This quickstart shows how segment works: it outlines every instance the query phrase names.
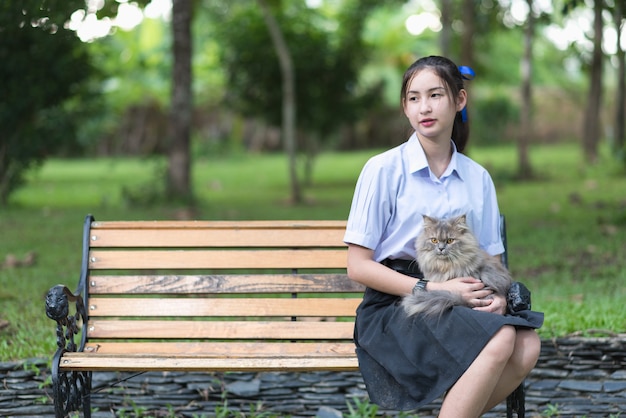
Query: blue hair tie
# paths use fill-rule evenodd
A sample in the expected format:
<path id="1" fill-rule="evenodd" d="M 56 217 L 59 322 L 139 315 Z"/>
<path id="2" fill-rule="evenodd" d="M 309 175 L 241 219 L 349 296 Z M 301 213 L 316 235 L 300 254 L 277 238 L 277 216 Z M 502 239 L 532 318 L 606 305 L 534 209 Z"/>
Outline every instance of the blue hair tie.
<path id="1" fill-rule="evenodd" d="M 460 66 L 458 67 L 463 79 L 467 80 L 471 80 L 475 78 L 475 73 L 473 69 L 471 67 L 467 66 Z"/>
<path id="2" fill-rule="evenodd" d="M 460 72 L 463 79 L 466 80 L 471 80 L 475 78 L 475 73 L 473 69 L 471 67 L 467 66 L 459 66 L 458 68 Z M 464 107 L 461 111 L 462 120 L 465 124 L 466 123 L 468 119 L 466 107 Z"/>

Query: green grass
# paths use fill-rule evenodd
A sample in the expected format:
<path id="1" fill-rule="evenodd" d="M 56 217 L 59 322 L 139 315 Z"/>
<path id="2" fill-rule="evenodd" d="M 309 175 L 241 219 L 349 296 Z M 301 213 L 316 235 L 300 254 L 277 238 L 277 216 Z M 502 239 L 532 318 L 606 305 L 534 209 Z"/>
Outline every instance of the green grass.
<path id="1" fill-rule="evenodd" d="M 579 331 L 600 330 L 623 333 L 626 328 L 626 179 L 622 168 L 605 151 L 599 164 L 589 167 L 582 164 L 578 145 L 539 146 L 532 150 L 531 160 L 540 179 L 529 182 L 515 182 L 516 153 L 513 147 L 470 149 L 470 155 L 491 170 L 498 189 L 501 210 L 507 216 L 510 262 L 512 274 L 532 288 L 534 309 L 546 312 L 546 321 L 541 333 L 543 337 L 559 336 Z M 32 250 L 38 255 L 34 266 L 0 269 L 0 319 L 10 324 L 0 330 L 0 360 L 52 355 L 55 348 L 55 325 L 45 316 L 44 295 L 51 286 L 61 282 L 75 288 L 79 274 L 82 224 L 85 214 L 92 213 L 98 220 L 171 219 L 187 215 L 185 209 L 173 204 L 155 203 L 145 206 L 162 185 L 162 161 L 137 159 L 100 159 L 96 160 L 50 160 L 40 169 L 30 173 L 28 185 L 12 196 L 9 207 L 0 209 L 0 264 L 8 254 L 22 258 Z M 375 151 L 321 154 L 316 163 L 313 185 L 305 189 L 306 205 L 290 205 L 286 158 L 278 154 L 261 155 L 253 154 L 195 161 L 193 176 L 198 205 L 192 216 L 197 219 L 343 219 L 347 217 L 355 181 L 363 164 Z"/>

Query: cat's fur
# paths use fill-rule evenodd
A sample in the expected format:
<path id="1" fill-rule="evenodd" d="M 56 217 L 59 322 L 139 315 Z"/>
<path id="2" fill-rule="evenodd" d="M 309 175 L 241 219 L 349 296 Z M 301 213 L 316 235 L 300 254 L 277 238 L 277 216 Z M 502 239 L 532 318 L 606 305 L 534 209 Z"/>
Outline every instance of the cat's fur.
<path id="1" fill-rule="evenodd" d="M 466 216 L 462 215 L 451 219 L 439 219 L 423 215 L 424 225 L 422 231 L 416 239 L 415 244 L 417 261 L 425 279 L 434 282 L 442 282 L 459 277 L 473 277 L 481 280 L 486 286 L 497 294 L 506 296 L 512 281 L 510 274 L 500 263 L 480 248 L 478 242 L 466 222 Z M 416 292 L 403 298 L 402 305 L 409 317 L 418 313 L 430 316 L 438 316 L 455 305 L 469 306 L 460 295 L 452 292 L 437 290 L 429 290 Z"/>

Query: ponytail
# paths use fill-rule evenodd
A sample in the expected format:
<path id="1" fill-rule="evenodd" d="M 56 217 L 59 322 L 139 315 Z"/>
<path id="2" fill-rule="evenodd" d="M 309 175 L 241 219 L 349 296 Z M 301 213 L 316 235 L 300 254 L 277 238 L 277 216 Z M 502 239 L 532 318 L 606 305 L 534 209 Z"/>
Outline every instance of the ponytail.
<path id="1" fill-rule="evenodd" d="M 452 140 L 454 143 L 458 152 L 463 152 L 466 146 L 469 139 L 470 128 L 468 119 L 462 116 L 461 112 L 457 112 L 454 122 L 453 126 L 452 135 Z"/>

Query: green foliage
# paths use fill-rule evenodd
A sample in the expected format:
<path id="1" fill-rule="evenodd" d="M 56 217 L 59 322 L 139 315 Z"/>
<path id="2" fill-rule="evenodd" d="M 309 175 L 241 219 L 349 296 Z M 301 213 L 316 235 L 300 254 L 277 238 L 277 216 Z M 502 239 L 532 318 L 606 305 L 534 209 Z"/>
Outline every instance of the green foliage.
<path id="1" fill-rule="evenodd" d="M 347 400 L 346 404 L 348 409 L 348 413 L 343 415 L 346 418 L 374 418 L 380 416 L 378 406 L 370 402 L 369 399 L 361 399 L 353 396 L 352 398 Z M 392 415 L 397 418 L 419 418 L 419 415 L 406 412 L 399 412 L 399 413 Z M 389 415 L 383 415 L 386 417 Z"/>
<path id="2" fill-rule="evenodd" d="M 560 414 L 559 406 L 557 403 L 556 405 L 552 404 L 548 404 L 545 409 L 542 413 L 541 416 L 546 417 L 550 417 L 559 416 Z"/>
<path id="3" fill-rule="evenodd" d="M 27 26 L 38 27 L 50 33 L 54 33 L 61 29 L 71 13 L 85 6 L 84 0 L 5 0 L 0 3 L 0 30 L 5 33 L 13 33 L 8 31 L 10 31 L 17 27 L 25 27 Z"/>
<path id="4" fill-rule="evenodd" d="M 117 16 L 119 8 L 120 3 L 123 3 L 123 1 L 111 0 L 103 0 L 99 6 L 101 8 L 97 12 L 97 17 L 100 19 L 106 17 L 112 18 Z M 135 0 L 132 2 L 143 8 L 152 0 Z"/>
<path id="5" fill-rule="evenodd" d="M 197 107 L 214 106 L 220 103 L 226 91 L 226 70 L 221 66 L 220 55 L 223 47 L 215 36 L 214 31 L 214 17 L 209 13 L 203 13 L 205 9 L 197 8 L 198 12 L 194 13 L 192 34 L 193 38 L 193 60 L 192 64 L 194 101 Z"/>
<path id="6" fill-rule="evenodd" d="M 469 108 L 468 112 L 470 116 L 472 144 L 489 145 L 508 143 L 513 142 L 516 138 L 506 137 L 507 129 L 518 124 L 519 116 L 519 109 L 514 100 L 514 95 L 510 89 L 499 88 L 501 89 L 490 89 L 486 91 L 481 91 L 482 94 L 475 95 L 471 103 L 475 108 Z"/>
<path id="7" fill-rule="evenodd" d="M 147 155 L 166 142 L 166 131 L 165 124 L 169 107 L 171 60 L 170 35 L 165 24 L 159 20 L 146 18 L 138 27 L 131 31 L 116 30 L 114 35 L 97 40 L 85 45 L 95 65 L 102 75 L 102 79 L 95 89 L 102 93 L 92 97 L 99 111 L 89 118 L 83 118 L 78 133 L 80 143 L 86 150 L 94 150 L 99 146 L 115 153 L 131 150 L 138 152 L 130 144 L 129 137 L 133 136 L 133 127 L 139 120 L 152 129 L 147 129 L 151 144 L 156 144 L 153 148 L 145 151 Z"/>
<path id="8" fill-rule="evenodd" d="M 399 103 L 402 78 L 404 72 L 415 59 L 419 56 L 438 54 L 437 33 L 428 30 L 417 36 L 408 35 L 405 25 L 405 21 L 415 10 L 408 8 L 399 9 L 397 5 L 383 5 L 373 11 L 365 23 L 363 34 L 363 40 L 369 52 L 369 59 L 360 72 L 360 82 L 366 89 L 381 85 L 385 88 L 378 102 L 369 102 L 370 107 L 384 105 L 396 107 Z"/>
<path id="9" fill-rule="evenodd" d="M 64 28 L 64 23 L 69 16 L 82 3 L 78 1 L 50 1 L 46 2 L 36 1 L 5 0 L 0 7 L 0 81 L 0 125 L 3 131 L 3 137 L 0 143 L 0 206 L 6 204 L 8 197 L 22 182 L 24 172 L 32 166 L 40 163 L 49 155 L 67 146 L 75 140 L 76 123 L 74 119 L 76 107 L 67 100 L 79 96 L 86 86 L 81 83 L 90 77 L 92 71 L 87 54 L 74 33 Z"/>
<path id="10" fill-rule="evenodd" d="M 162 204 L 164 200 L 167 171 L 167 167 L 164 160 L 154 158 L 151 160 L 146 160 L 146 165 L 154 165 L 153 173 L 149 180 L 139 184 L 129 185 L 124 185 L 121 190 L 121 196 L 123 204 L 130 207 L 147 207 Z"/>
<path id="11" fill-rule="evenodd" d="M 131 398 L 124 399 L 131 407 L 123 407 L 119 410 L 117 415 L 121 418 L 128 418 L 132 417 L 135 418 L 144 417 L 148 409 L 144 406 L 140 406 L 135 403 Z"/>
<path id="12" fill-rule="evenodd" d="M 105 82 L 106 96 L 115 111 L 120 112 L 130 105 L 154 100 L 163 106 L 168 103 L 170 86 L 169 77 L 171 70 L 171 37 L 163 21 L 145 18 L 132 32 L 118 29 L 113 36 L 106 37 L 92 42 L 88 47 L 97 65 L 108 78 Z"/>
<path id="13" fill-rule="evenodd" d="M 476 67 L 477 75 L 475 81 L 469 83 L 470 88 L 474 85 L 479 85 L 483 88 L 491 87 L 500 88 L 505 87 L 517 88 L 521 81 L 520 59 L 523 54 L 523 26 L 515 26 L 510 28 L 496 27 L 488 32 L 489 46 L 476 47 L 476 55 L 477 63 Z M 533 43 L 533 82 L 536 87 L 543 86 L 560 87 L 567 90 L 577 90 L 576 83 L 580 83 L 579 74 L 568 70 L 563 64 L 568 58 L 568 52 L 560 50 L 551 42 L 542 35 L 543 25 L 538 25 Z"/>
<path id="14" fill-rule="evenodd" d="M 277 19 L 288 44 L 296 72 L 296 94 L 298 127 L 305 132 L 326 135 L 341 124 L 354 120 L 364 104 L 359 99 L 365 100 L 371 107 L 371 97 L 357 89 L 359 70 L 367 54 L 361 36 L 366 15 L 373 6 L 372 1 L 365 4 L 347 0 L 333 20 L 299 2 L 288 2 L 278 11 Z M 221 55 L 223 64 L 228 74 L 229 91 L 225 99 L 230 106 L 248 116 L 261 117 L 274 126 L 281 125 L 282 78 L 277 58 L 266 26 L 257 8 L 232 3 L 213 10 L 220 22 L 216 29 L 215 35 L 222 43 Z"/>
<path id="15" fill-rule="evenodd" d="M 350 400 L 347 401 L 347 405 L 349 413 L 347 416 L 349 418 L 372 418 L 376 417 L 378 410 L 378 406 L 369 402 L 368 400 L 364 400 L 354 397 Z"/>

